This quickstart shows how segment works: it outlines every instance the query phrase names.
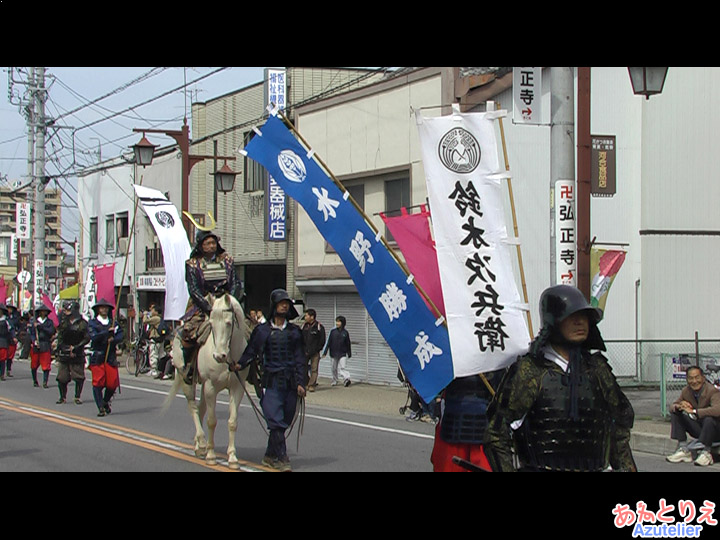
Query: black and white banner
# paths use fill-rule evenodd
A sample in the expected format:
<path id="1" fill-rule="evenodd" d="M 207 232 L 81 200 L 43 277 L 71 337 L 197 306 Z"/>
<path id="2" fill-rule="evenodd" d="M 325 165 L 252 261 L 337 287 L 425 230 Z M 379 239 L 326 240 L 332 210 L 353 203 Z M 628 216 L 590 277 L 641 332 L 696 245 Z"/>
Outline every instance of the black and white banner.
<path id="1" fill-rule="evenodd" d="M 495 131 L 496 121 L 505 111 L 482 113 L 460 113 L 456 108 L 450 116 L 425 118 L 417 111 L 416 116 L 430 204 L 455 376 L 462 377 L 495 370 L 507 366 L 528 349 L 529 335 L 524 312 L 527 307 L 520 298 L 513 272 L 511 250 L 514 239 L 508 239 L 503 210 L 503 180 L 510 174 L 500 169 Z"/>
<path id="2" fill-rule="evenodd" d="M 191 249 L 186 233 L 176 207 L 158 190 L 134 184 L 136 194 L 139 198 L 143 208 L 151 222 L 161 245 L 165 266 L 166 278 L 164 316 L 165 320 L 178 320 L 185 312 L 189 296 L 185 279 L 185 262 L 189 257 Z"/>

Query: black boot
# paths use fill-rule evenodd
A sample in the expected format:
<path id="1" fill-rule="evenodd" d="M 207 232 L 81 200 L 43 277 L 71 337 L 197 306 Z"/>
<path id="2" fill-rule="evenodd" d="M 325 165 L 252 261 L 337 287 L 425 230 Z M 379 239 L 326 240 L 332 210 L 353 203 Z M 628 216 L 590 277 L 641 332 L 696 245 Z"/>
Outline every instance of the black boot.
<path id="1" fill-rule="evenodd" d="M 50 370 L 43 370 L 43 388 L 48 388 L 48 382 L 49 378 Z"/>
<path id="2" fill-rule="evenodd" d="M 183 379 L 186 384 L 191 385 L 194 373 L 194 369 L 193 365 L 191 361 L 195 346 L 189 347 L 182 347 L 183 361 L 183 367 L 181 373 Z"/>
<path id="3" fill-rule="evenodd" d="M 97 416 L 105 416 L 106 414 L 102 398 L 102 388 L 93 386 L 92 391 L 93 389 L 93 397 L 99 412 Z"/>
<path id="4" fill-rule="evenodd" d="M 37 378 L 37 368 L 33 369 L 31 369 L 32 378 L 34 387 L 39 387 L 39 384 Z"/>
<path id="5" fill-rule="evenodd" d="M 63 383 L 58 382 L 58 387 L 60 395 L 60 397 L 56 404 L 62 404 L 66 403 L 67 389 L 67 383 L 63 384 Z"/>
<path id="6" fill-rule="evenodd" d="M 75 392 L 74 403 L 80 405 L 78 404 L 82 404 L 81 397 L 82 390 L 84 385 L 84 380 L 80 379 L 75 381 Z"/>
<path id="7" fill-rule="evenodd" d="M 114 389 L 105 388 L 105 393 L 103 399 L 103 404 L 106 414 L 110 414 L 111 413 L 110 402 L 114 394 Z"/>

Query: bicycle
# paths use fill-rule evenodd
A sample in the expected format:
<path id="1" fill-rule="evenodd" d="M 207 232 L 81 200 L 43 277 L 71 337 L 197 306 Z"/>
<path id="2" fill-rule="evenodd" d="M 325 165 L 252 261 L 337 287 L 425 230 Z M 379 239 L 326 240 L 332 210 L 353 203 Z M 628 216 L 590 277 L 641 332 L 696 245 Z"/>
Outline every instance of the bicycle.
<path id="1" fill-rule="evenodd" d="M 720 365 L 712 363 L 708 363 L 705 370 L 706 372 L 706 377 L 708 382 L 720 390 L 720 377 L 718 373 L 720 370 Z"/>
<path id="2" fill-rule="evenodd" d="M 146 339 L 139 339 L 132 343 L 131 351 L 128 351 L 126 358 L 126 368 L 129 374 L 136 376 L 149 372 L 151 368 L 149 358 L 149 345 Z"/>

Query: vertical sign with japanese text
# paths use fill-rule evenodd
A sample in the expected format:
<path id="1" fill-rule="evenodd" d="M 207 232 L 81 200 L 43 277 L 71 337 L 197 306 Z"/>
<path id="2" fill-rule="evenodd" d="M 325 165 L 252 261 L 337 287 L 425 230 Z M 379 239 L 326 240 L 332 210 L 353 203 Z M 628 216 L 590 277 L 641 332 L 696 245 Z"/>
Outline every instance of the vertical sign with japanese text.
<path id="1" fill-rule="evenodd" d="M 576 235 L 575 212 L 575 180 L 558 180 L 555 184 L 554 196 L 555 212 L 555 237 L 556 283 L 576 286 Z"/>
<path id="2" fill-rule="evenodd" d="M 30 227 L 31 207 L 30 203 L 17 202 L 16 205 L 16 235 L 18 239 L 30 239 Z"/>
<path id="3" fill-rule="evenodd" d="M 283 189 L 273 177 L 269 175 L 265 196 L 266 196 L 266 240 L 274 242 L 282 242 L 286 240 L 286 198 Z M 284 110 L 287 105 L 286 93 L 287 89 L 286 69 L 265 68 L 265 106 L 274 105 L 279 110 Z"/>
<path id="4" fill-rule="evenodd" d="M 616 162 L 615 158 L 616 146 L 616 140 L 615 136 L 609 136 L 591 135 L 591 196 L 612 197 L 616 192 Z"/>
<path id="5" fill-rule="evenodd" d="M 513 67 L 513 122 L 517 124 L 540 124 L 542 115 L 542 67 Z"/>
<path id="6" fill-rule="evenodd" d="M 36 259 L 34 262 L 34 297 L 33 301 L 34 303 L 33 307 L 38 304 L 42 304 L 43 301 L 42 294 L 45 290 L 45 283 L 44 260 L 40 259 Z"/>

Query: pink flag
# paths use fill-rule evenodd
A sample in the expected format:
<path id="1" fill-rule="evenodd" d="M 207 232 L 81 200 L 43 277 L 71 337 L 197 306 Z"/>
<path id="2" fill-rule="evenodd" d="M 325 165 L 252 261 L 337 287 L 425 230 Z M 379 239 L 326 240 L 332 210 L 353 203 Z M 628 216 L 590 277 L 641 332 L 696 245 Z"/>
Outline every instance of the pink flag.
<path id="1" fill-rule="evenodd" d="M 96 290 L 96 301 L 105 300 L 115 306 L 115 296 L 114 273 L 115 263 L 94 267 Z"/>
<path id="2" fill-rule="evenodd" d="M 7 285 L 4 280 L 4 276 L 0 276 L 0 303 L 5 303 L 7 299 Z"/>
<path id="3" fill-rule="evenodd" d="M 43 304 L 49 309 L 49 314 L 48 316 L 53 322 L 56 327 L 59 325 L 59 320 L 52 302 L 47 293 L 42 293 L 42 300 Z"/>
<path id="4" fill-rule="evenodd" d="M 428 219 L 430 214 L 423 204 L 419 213 L 409 214 L 406 208 L 401 208 L 401 215 L 396 217 L 388 217 L 381 213 L 381 217 L 387 226 L 405 258 L 409 269 L 419 285 L 441 313 L 445 317 L 445 311 L 435 246 L 431 233 Z"/>

